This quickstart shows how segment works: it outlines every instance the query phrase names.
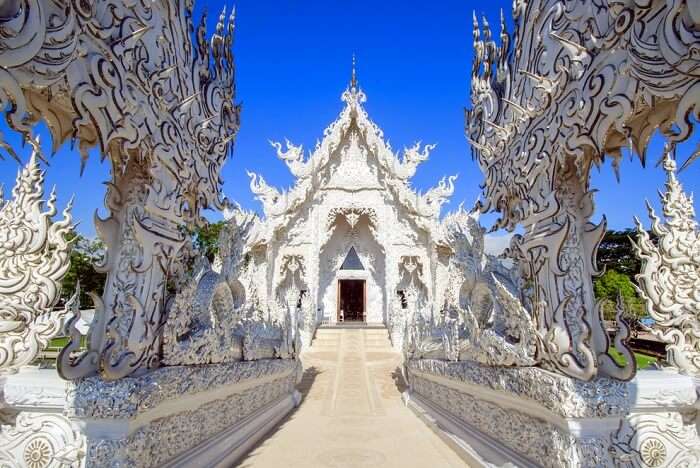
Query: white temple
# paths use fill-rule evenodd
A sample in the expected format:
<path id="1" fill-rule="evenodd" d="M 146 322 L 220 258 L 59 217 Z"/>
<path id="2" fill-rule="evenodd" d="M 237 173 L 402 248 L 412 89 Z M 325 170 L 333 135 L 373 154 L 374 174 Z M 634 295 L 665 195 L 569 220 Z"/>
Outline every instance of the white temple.
<path id="1" fill-rule="evenodd" d="M 413 191 L 409 180 L 434 147 L 417 145 L 396 156 L 362 106 L 366 99 L 354 75 L 342 98 L 346 106 L 307 160 L 301 146 L 272 144 L 297 179 L 290 191 L 276 190 L 254 173 L 250 186 L 264 207 L 264 218 L 236 209 L 221 234 L 219 257 L 213 266 L 188 235 L 202 222 L 202 210 L 227 208 L 220 175 L 240 128 L 233 49 L 235 14 L 222 13 L 209 40 L 204 17 L 195 28 L 191 0 L 77 2 L 0 0 L 0 104 L 9 127 L 33 147 L 33 157 L 19 174 L 10 198 L 0 202 L 0 466 L 39 468 L 137 467 L 322 466 L 626 467 L 665 468 L 700 466 L 700 233 L 691 201 L 676 176 L 676 147 L 694 134 L 700 105 L 700 10 L 698 1 L 589 2 L 572 0 L 514 1 L 512 34 L 503 12 L 497 41 L 487 20 L 474 18 L 470 106 L 466 115 L 466 134 L 483 177 L 481 202 L 473 215 L 461 209 L 440 219 L 441 207 L 453 193 L 454 176 L 425 193 Z M 617 331 L 611 333 L 594 292 L 598 247 L 607 228 L 604 217 L 598 225 L 589 170 L 609 158 L 617 163 L 627 145 L 644 163 L 647 143 L 657 128 L 667 140 L 662 163 L 668 179 L 661 197 L 663 217 L 649 209 L 654 243 L 639 220 L 635 252 L 642 265 L 636 286 L 667 356 L 648 368 L 638 361 L 622 295 L 616 305 Z M 86 159 L 92 148 L 111 163 L 105 218 L 95 217 L 95 228 L 107 250 L 100 268 L 108 276 L 101 296 L 91 294 L 95 317 L 84 337 L 78 291 L 63 308 L 55 308 L 70 261 L 71 203 L 58 218 L 55 192 L 44 197 L 41 144 L 31 137 L 40 122 L 50 131 L 54 150 L 71 139 Z M 486 254 L 476 212 L 500 214 L 493 227 L 515 231 L 502 261 Z M 69 340 L 54 357 L 45 353 L 59 336 Z M 20 157 L 0 134 L 0 148 L 19 161 Z M 699 159 L 693 153 L 679 169 Z"/>
<path id="2" fill-rule="evenodd" d="M 252 230 L 247 244 L 255 264 L 254 283 L 258 286 L 265 284 L 265 292 L 258 290 L 260 297 L 282 302 L 289 287 L 303 291 L 310 303 L 313 324 L 357 321 L 388 325 L 391 310 L 406 306 L 405 289 L 412 284 L 418 292 L 420 303 L 443 303 L 442 293 L 437 286 L 445 280 L 450 249 L 440 219 L 441 207 L 453 193 L 455 176 L 443 179 L 438 186 L 423 194 L 411 188 L 410 181 L 420 163 L 426 160 L 434 146 L 417 144 L 399 156 L 384 139 L 382 130 L 370 120 L 362 105 L 367 98 L 359 87 L 354 70 L 352 81 L 342 96 L 345 106 L 337 120 L 324 131 L 324 138 L 306 160 L 303 148 L 287 142 L 286 152 L 278 142 L 272 144 L 297 180 L 289 191 L 280 191 L 266 184 L 262 176 L 251 173 L 251 189 L 264 207 L 264 217 Z"/>

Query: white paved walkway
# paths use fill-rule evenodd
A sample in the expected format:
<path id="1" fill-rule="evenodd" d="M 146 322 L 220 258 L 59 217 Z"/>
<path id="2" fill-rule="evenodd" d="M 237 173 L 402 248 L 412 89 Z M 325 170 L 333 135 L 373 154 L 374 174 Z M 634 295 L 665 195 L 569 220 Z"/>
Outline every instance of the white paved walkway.
<path id="1" fill-rule="evenodd" d="M 302 404 L 260 445 L 241 461 L 240 466 L 251 468 L 312 467 L 344 468 L 349 467 L 465 467 L 460 458 L 402 403 L 401 395 L 404 385 L 399 369 L 401 357 L 391 349 L 386 329 L 320 329 L 312 346 L 302 357 L 305 371 L 300 390 L 304 396 Z"/>

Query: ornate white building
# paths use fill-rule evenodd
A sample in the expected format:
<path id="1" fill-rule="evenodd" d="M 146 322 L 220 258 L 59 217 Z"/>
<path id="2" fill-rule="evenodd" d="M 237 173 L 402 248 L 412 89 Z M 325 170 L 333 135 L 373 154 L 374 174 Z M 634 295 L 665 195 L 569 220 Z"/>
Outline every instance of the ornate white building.
<path id="1" fill-rule="evenodd" d="M 389 324 L 392 309 L 406 305 L 405 291 L 411 284 L 418 293 L 418 301 L 424 304 L 441 304 L 443 294 L 437 286 L 446 279 L 448 260 L 451 250 L 440 222 L 441 207 L 453 193 L 455 176 L 445 178 L 434 188 L 423 194 L 411 189 L 410 181 L 420 163 L 426 160 L 434 146 L 417 144 L 398 155 L 384 139 L 382 130 L 370 120 L 363 107 L 366 97 L 358 85 L 354 70 L 352 81 L 342 97 L 345 106 L 337 120 L 324 131 L 324 137 L 306 160 L 303 148 L 287 142 L 285 151 L 280 143 L 273 143 L 279 157 L 286 163 L 296 180 L 288 191 L 280 191 L 266 184 L 262 176 L 251 173 L 251 189 L 264 208 L 264 217 L 253 229 L 248 240 L 250 258 L 254 260 L 254 282 L 258 289 L 265 284 L 266 291 L 256 290 L 260 298 L 284 303 L 289 288 L 303 292 L 311 317 L 305 317 L 315 325 L 322 322 L 358 321 Z"/>

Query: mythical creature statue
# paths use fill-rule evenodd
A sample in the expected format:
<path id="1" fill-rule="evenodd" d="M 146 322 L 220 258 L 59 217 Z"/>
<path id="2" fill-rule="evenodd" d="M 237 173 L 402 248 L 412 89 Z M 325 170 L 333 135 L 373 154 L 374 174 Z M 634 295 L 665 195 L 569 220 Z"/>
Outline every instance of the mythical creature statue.
<path id="1" fill-rule="evenodd" d="M 405 336 L 407 340 L 405 351 L 407 359 L 445 359 L 453 361 L 472 361 L 491 366 L 534 366 L 553 367 L 548 361 L 550 354 L 545 346 L 558 338 L 544 335 L 544 331 L 537 329 L 535 318 L 540 312 L 541 305 L 534 304 L 534 310 L 529 310 L 516 295 L 514 291 L 522 290 L 516 269 L 511 265 L 504 264 L 504 260 L 484 253 L 485 231 L 479 224 L 477 211 L 467 213 L 461 206 L 458 211 L 447 215 L 443 223 L 445 235 L 453 250 L 448 269 L 449 275 L 444 296 L 445 303 L 441 310 L 409 314 L 410 320 Z M 622 319 L 623 309 L 618 305 L 618 319 L 621 325 L 615 344 L 617 350 L 630 362 L 634 362 L 634 357 L 625 342 L 629 337 L 629 329 Z M 635 366 L 626 366 L 628 374 L 622 375 L 626 380 L 634 377 Z M 413 309 L 409 300 L 409 310 Z"/>
<path id="2" fill-rule="evenodd" d="M 64 209 L 62 220 L 55 222 L 51 220 L 57 213 L 55 191 L 51 192 L 48 200 L 44 202 L 44 172 L 40 169 L 36 151 L 34 151 L 28 165 L 19 171 L 10 201 L 0 201 L 0 371 L 14 371 L 34 360 L 40 351 L 46 347 L 49 341 L 61 332 L 64 320 L 74 308 L 78 297 L 73 297 L 62 310 L 53 310 L 60 296 L 62 280 L 69 268 L 71 246 L 67 236 L 73 228 L 71 213 L 72 200 Z"/>
<path id="3" fill-rule="evenodd" d="M 423 313 L 415 317 L 407 334 L 411 358 L 440 358 L 454 361 L 469 360 L 496 366 L 530 366 L 536 364 L 537 334 L 530 314 L 511 291 L 517 290 L 516 276 L 513 269 L 503 265 L 501 260 L 484 252 L 484 229 L 479 225 L 477 212 L 468 213 L 461 207 L 455 212 L 447 215 L 442 224 L 445 235 L 453 252 L 449 261 L 447 287 L 444 295 L 445 303 L 438 313 L 431 313 L 428 319 Z"/>
<path id="4" fill-rule="evenodd" d="M 667 151 L 662 164 L 667 174 L 666 191 L 661 196 L 664 222 L 657 216 L 651 205 L 647 203 L 652 232 L 656 237 L 656 243 L 652 240 L 640 221 L 636 219 L 638 238 L 634 244 L 635 252 L 642 262 L 641 272 L 637 277 L 639 294 L 646 302 L 646 311 L 656 322 L 651 331 L 667 345 L 667 360 L 669 364 L 690 375 L 700 376 L 700 232 L 695 216 L 692 197 L 685 194 L 676 176 L 676 163 Z"/>
<path id="5" fill-rule="evenodd" d="M 215 271 L 206 257 L 200 254 L 178 292 L 166 305 L 167 318 L 163 328 L 163 365 L 184 365 L 205 364 L 278 357 L 290 357 L 294 355 L 294 345 L 287 345 L 288 338 L 285 334 L 284 323 L 263 319 L 264 314 L 249 310 L 254 304 L 248 301 L 246 291 L 242 281 L 247 266 L 244 254 L 248 236 L 256 220 L 255 215 L 239 208 L 228 212 L 228 219 L 219 236 L 220 271 Z"/>
<path id="6" fill-rule="evenodd" d="M 98 374 L 111 381 L 158 366 L 167 280 L 183 258 L 180 252 L 186 241 L 186 228 L 202 222 L 202 208 L 223 208 L 220 172 L 239 128 L 239 108 L 235 104 L 234 65 L 232 51 L 234 21 L 222 14 L 210 42 L 206 41 L 206 21 L 192 25 L 192 0 L 159 0 L 143 2 L 36 0 L 9 0 L 2 2 L 0 50 L 0 102 L 10 126 L 29 140 L 35 125 L 42 120 L 51 132 L 54 151 L 67 140 L 75 142 L 86 162 L 89 150 L 95 147 L 111 162 L 112 174 L 105 203 L 111 214 L 107 219 L 96 218 L 96 229 L 108 249 L 102 269 L 109 275 L 102 297 L 95 300 L 99 312 L 91 327 L 87 350 L 80 356 L 58 360 L 64 377 L 74 379 Z"/>
<path id="7" fill-rule="evenodd" d="M 617 169 L 623 147 L 628 147 L 644 161 L 646 145 L 658 127 L 673 144 L 688 139 L 694 122 L 690 115 L 700 115 L 700 81 L 697 45 L 700 41 L 700 16 L 695 2 L 655 0 L 640 2 L 609 1 L 595 2 L 552 0 L 516 0 L 513 4 L 515 35 L 507 33 L 505 18 L 501 17 L 500 46 L 493 39 L 488 22 L 484 19 L 482 29 L 474 17 L 474 58 L 471 81 L 471 108 L 467 113 L 467 133 L 474 155 L 485 176 L 483 211 L 497 211 L 502 215 L 493 228 L 513 229 L 522 224 L 524 234 L 516 237 L 510 254 L 518 261 L 532 292 L 529 302 L 538 305 L 534 319 L 546 342 L 544 348 L 552 369 L 579 379 L 590 380 L 599 375 L 622 379 L 631 375 L 630 369 L 617 367 L 607 351 L 607 338 L 593 293 L 592 276 L 597 275 L 596 252 L 606 228 L 605 218 L 598 226 L 589 221 L 594 212 L 593 193 L 589 186 L 589 170 L 609 156 Z"/>

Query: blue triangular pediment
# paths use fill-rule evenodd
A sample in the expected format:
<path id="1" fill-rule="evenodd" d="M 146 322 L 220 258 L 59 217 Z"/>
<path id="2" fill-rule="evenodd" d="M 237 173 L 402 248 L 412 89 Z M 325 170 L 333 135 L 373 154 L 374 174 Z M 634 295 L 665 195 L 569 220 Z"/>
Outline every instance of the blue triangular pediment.
<path id="1" fill-rule="evenodd" d="M 354 247 L 351 247 L 341 267 L 341 270 L 364 270 L 364 267 Z"/>

